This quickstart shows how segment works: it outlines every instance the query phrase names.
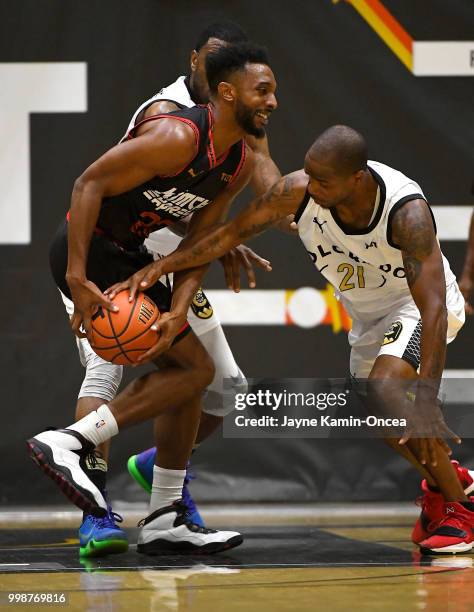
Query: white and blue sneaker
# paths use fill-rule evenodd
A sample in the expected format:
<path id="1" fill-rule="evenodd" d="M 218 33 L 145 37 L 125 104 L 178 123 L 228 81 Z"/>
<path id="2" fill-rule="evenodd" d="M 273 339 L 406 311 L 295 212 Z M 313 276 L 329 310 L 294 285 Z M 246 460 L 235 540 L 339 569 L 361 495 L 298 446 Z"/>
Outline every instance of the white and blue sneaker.
<path id="1" fill-rule="evenodd" d="M 230 531 L 219 531 L 202 527 L 191 522 L 187 508 L 181 499 L 168 506 L 156 510 L 138 524 L 141 529 L 138 536 L 137 552 L 150 555 L 170 554 L 174 553 L 195 554 L 212 554 L 233 548 L 244 542 L 241 533 Z"/>
<path id="2" fill-rule="evenodd" d="M 152 447 L 136 455 L 131 456 L 128 460 L 127 467 L 130 474 L 139 485 L 147 492 L 151 493 L 153 478 L 153 465 L 154 467 L 157 452 L 156 447 Z M 204 527 L 204 522 L 188 487 L 190 481 L 196 478 L 191 472 L 188 464 L 182 491 L 182 500 L 187 507 L 191 522 L 199 526 Z"/>

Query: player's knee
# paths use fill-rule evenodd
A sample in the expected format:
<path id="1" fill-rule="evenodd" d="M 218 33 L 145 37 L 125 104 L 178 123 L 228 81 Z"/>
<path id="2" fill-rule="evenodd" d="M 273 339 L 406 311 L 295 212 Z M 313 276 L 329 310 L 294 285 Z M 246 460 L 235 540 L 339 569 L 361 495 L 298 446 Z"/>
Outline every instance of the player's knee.
<path id="1" fill-rule="evenodd" d="M 202 351 L 192 361 L 184 366 L 192 382 L 192 384 L 195 388 L 195 393 L 202 393 L 211 383 L 215 375 L 215 368 L 213 360 L 206 351 Z"/>
<path id="2" fill-rule="evenodd" d="M 78 397 L 98 397 L 108 401 L 113 400 L 117 394 L 122 379 L 123 367 L 105 361 L 94 354 L 87 357 L 86 370 L 85 376 Z"/>
<path id="3" fill-rule="evenodd" d="M 199 376 L 200 381 L 203 386 L 203 388 L 207 388 L 212 382 L 215 376 L 215 367 L 213 359 L 206 353 L 206 355 L 202 357 L 198 366 Z"/>
<path id="4" fill-rule="evenodd" d="M 239 397 L 248 391 L 248 382 L 242 372 L 239 368 L 236 376 L 230 376 L 222 380 L 216 381 L 215 378 L 207 390 L 203 404 L 203 412 L 215 416 L 224 417 L 235 409 L 236 403 Z"/>

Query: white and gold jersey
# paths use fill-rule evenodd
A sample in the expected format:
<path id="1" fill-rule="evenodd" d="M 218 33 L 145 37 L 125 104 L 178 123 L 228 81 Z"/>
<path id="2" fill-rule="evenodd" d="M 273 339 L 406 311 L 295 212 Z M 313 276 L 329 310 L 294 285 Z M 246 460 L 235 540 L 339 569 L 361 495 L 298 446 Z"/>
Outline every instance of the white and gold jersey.
<path id="1" fill-rule="evenodd" d="M 408 201 L 416 199 L 426 199 L 419 185 L 414 181 L 393 168 L 375 161 L 368 161 L 368 167 L 378 186 L 373 216 L 368 228 L 355 230 L 345 227 L 335 210 L 321 207 L 307 194 L 295 217 L 298 227 L 299 235 L 315 266 L 334 287 L 337 295 L 352 318 L 364 321 L 382 318 L 397 306 L 413 300 L 407 282 L 400 249 L 392 241 L 392 220 L 396 211 Z M 443 255 L 446 286 L 450 285 L 455 279 L 448 262 Z"/>
<path id="2" fill-rule="evenodd" d="M 176 81 L 165 87 L 141 104 L 134 113 L 130 121 L 126 132 L 122 140 L 125 139 L 130 130 L 135 126 L 138 116 L 151 105 L 159 101 L 168 101 L 174 103 L 180 108 L 190 108 L 196 105 L 195 104 L 191 97 L 191 93 L 188 86 L 188 77 L 184 76 L 179 76 Z"/>

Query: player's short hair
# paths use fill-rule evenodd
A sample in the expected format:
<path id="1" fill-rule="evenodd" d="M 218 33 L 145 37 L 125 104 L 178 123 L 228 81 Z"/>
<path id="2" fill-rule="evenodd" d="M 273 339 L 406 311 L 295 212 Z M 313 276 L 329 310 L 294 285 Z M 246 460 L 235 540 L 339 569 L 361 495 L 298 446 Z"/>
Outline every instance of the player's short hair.
<path id="1" fill-rule="evenodd" d="M 198 51 L 207 43 L 210 38 L 214 38 L 232 44 L 247 41 L 248 37 L 245 31 L 236 23 L 229 21 L 214 22 L 208 26 L 200 33 L 194 49 Z"/>
<path id="2" fill-rule="evenodd" d="M 327 129 L 320 135 L 316 138 L 309 151 L 309 156 L 314 159 L 325 159 L 333 167 L 337 174 L 343 174 L 348 175 L 367 168 L 368 150 L 366 142 L 363 136 L 351 127 L 344 125 L 335 125 Z"/>
<path id="3" fill-rule="evenodd" d="M 217 89 L 220 82 L 228 80 L 230 76 L 234 73 L 245 69 L 246 64 L 251 63 L 256 63 L 269 65 L 269 61 L 267 52 L 265 48 L 249 41 L 223 46 L 209 53 L 206 57 L 206 74 L 210 90 L 213 94 L 217 93 Z"/>

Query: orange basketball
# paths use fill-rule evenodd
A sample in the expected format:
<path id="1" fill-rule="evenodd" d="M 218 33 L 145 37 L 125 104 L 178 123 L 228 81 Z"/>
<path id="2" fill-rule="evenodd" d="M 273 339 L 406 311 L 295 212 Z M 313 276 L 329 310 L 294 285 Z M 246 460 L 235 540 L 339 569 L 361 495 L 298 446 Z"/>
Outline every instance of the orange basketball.
<path id="1" fill-rule="evenodd" d="M 100 307 L 92 318 L 92 340 L 91 345 L 94 351 L 103 359 L 118 365 L 127 365 L 135 363 L 137 359 L 156 343 L 158 339 L 158 335 L 156 331 L 149 329 L 159 319 L 160 313 L 157 306 L 148 296 L 141 292 L 137 293 L 132 303 L 128 301 L 130 291 L 124 290 L 117 294 L 113 301 L 119 308 L 119 312 L 113 312 Z"/>

